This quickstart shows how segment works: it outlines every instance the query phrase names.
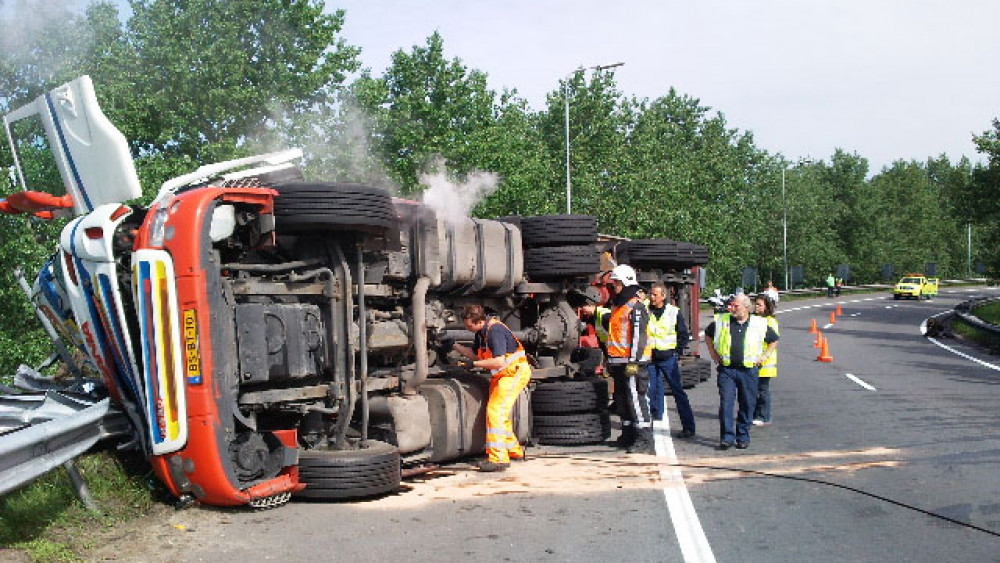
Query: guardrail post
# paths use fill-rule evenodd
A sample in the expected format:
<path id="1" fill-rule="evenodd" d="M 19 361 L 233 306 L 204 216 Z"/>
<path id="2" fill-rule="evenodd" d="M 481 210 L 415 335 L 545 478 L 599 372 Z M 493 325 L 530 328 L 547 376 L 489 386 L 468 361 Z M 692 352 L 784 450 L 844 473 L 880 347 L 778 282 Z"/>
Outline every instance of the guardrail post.
<path id="1" fill-rule="evenodd" d="M 91 494 L 84 478 L 76 466 L 72 459 L 62 464 L 73 484 L 79 498 L 85 507 L 92 512 L 100 512 Z"/>

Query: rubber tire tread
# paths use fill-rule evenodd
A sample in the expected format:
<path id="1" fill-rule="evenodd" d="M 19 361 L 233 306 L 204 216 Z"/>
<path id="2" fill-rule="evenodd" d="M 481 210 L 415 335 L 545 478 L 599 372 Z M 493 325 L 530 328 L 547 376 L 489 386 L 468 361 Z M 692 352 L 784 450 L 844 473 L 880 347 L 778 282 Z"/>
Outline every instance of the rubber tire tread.
<path id="1" fill-rule="evenodd" d="M 299 477 L 301 482 L 307 485 L 306 489 L 296 494 L 296 497 L 326 500 L 340 500 L 370 497 L 393 492 L 400 488 L 401 480 L 400 454 L 396 447 L 383 442 L 370 441 L 367 449 L 337 451 L 333 450 L 307 450 L 299 452 Z"/>
<path id="2" fill-rule="evenodd" d="M 522 245 L 526 247 L 533 247 L 579 245 L 589 244 L 595 242 L 598 236 L 597 217 L 588 215 L 561 214 L 563 215 L 530 216 L 520 218 L 520 224 L 522 235 Z"/>
<path id="3" fill-rule="evenodd" d="M 289 182 L 274 185 L 279 194 L 275 201 L 274 217 L 278 230 L 288 232 L 321 231 L 347 229 L 381 232 L 397 226 L 398 218 L 390 193 L 381 188 L 361 184 L 318 182 Z"/>
<path id="4" fill-rule="evenodd" d="M 554 381 L 538 383 L 531 396 L 531 406 L 533 414 L 564 414 L 585 413 L 606 410 L 608 405 L 608 387 L 605 381 L 590 381 Z"/>
<path id="5" fill-rule="evenodd" d="M 707 264 L 709 260 L 709 251 L 708 247 L 691 243 L 674 241 L 667 239 L 640 239 L 625 242 L 621 247 L 622 256 L 630 265 L 642 267 L 661 268 L 682 267 Z"/>
<path id="6" fill-rule="evenodd" d="M 538 443 L 545 445 L 578 445 L 602 442 L 611 436 L 610 418 L 607 412 L 596 413 L 563 415 L 538 415 L 533 417 L 533 436 Z"/>
<path id="7" fill-rule="evenodd" d="M 524 259 L 524 271 L 531 279 L 542 279 L 591 275 L 601 272 L 601 257 L 600 252 L 596 247 L 588 245 L 580 246 L 569 246 L 530 248 L 525 250 Z"/>

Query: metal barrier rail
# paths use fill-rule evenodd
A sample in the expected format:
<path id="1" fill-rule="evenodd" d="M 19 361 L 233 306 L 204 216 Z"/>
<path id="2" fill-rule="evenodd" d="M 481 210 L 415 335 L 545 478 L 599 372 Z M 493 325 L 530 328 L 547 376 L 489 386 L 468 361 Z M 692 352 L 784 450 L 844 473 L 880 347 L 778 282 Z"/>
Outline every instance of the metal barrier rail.
<path id="1" fill-rule="evenodd" d="M 0 438 L 0 495 L 29 483 L 90 449 L 102 437 L 102 421 L 109 411 L 109 399 L 105 399 L 73 414 L 49 420 L 40 424 L 28 425 L 18 430 L 12 430 Z"/>
<path id="2" fill-rule="evenodd" d="M 990 350 L 995 353 L 1000 352 L 1000 325 L 995 325 L 981 319 L 973 314 L 974 309 L 980 306 L 996 301 L 1000 301 L 1000 297 L 985 297 L 962 302 L 954 308 L 954 316 L 959 318 L 963 323 L 981 332 L 986 333 Z"/>

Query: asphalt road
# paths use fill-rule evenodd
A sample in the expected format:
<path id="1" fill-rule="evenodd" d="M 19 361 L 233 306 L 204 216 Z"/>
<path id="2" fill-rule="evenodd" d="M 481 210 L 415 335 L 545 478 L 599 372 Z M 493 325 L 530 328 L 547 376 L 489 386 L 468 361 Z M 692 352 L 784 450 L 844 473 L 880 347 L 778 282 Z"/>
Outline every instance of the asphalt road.
<path id="1" fill-rule="evenodd" d="M 630 456 L 603 445 L 578 448 L 541 447 L 529 449 L 530 459 L 501 474 L 482 474 L 461 463 L 411 483 L 400 494 L 367 502 L 332 504 L 294 502 L 275 511 L 249 512 L 196 508 L 173 513 L 117 533 L 92 555 L 96 558 L 126 561 L 621 561 L 875 561 L 1000 561 L 1000 370 L 981 365 L 941 348 L 921 335 L 920 322 L 975 294 L 996 292 L 980 288 L 942 295 L 934 301 L 894 301 L 885 294 L 783 303 L 779 317 L 782 333 L 778 379 L 773 383 L 774 425 L 753 430 L 750 450 L 718 451 L 718 395 L 713 379 L 689 391 L 699 427 L 696 440 L 671 440 L 668 428 L 659 429 L 657 456 Z M 809 327 L 814 318 L 822 329 L 838 301 L 844 313 L 825 331 L 835 361 L 820 364 Z M 943 340 L 944 344 L 1000 366 L 1000 360 Z M 668 397 L 669 426 L 680 428 L 672 402 Z"/>

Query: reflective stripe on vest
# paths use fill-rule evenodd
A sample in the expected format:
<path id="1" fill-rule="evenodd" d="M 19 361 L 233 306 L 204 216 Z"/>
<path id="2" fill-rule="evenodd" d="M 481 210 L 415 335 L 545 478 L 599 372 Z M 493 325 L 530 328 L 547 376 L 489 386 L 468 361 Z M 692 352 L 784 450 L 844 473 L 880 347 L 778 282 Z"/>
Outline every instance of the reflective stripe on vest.
<path id="1" fill-rule="evenodd" d="M 764 318 L 750 315 L 744 337 L 743 357 L 743 367 L 753 367 L 762 355 L 768 325 Z M 714 347 L 722 359 L 723 365 L 731 365 L 731 313 L 715 314 L 715 328 Z"/>
<path id="2" fill-rule="evenodd" d="M 525 351 L 520 341 L 515 336 L 514 339 L 517 344 L 518 348 L 515 352 L 504 355 L 505 363 L 499 368 L 489 370 L 495 376 L 509 370 L 513 373 L 517 364 L 521 362 L 528 366 Z M 487 320 L 487 324 L 483 331 L 483 335 L 481 346 L 477 351 L 478 358 L 483 360 L 495 357 L 490 349 L 488 345 L 488 335 L 491 328 L 497 325 L 502 326 L 513 334 L 507 326 L 496 318 L 491 317 Z"/>
<path id="3" fill-rule="evenodd" d="M 637 336 L 632 329 L 631 315 L 636 305 L 641 302 L 637 297 L 633 297 L 625 304 L 613 310 L 609 323 L 609 339 L 607 343 L 608 363 L 622 363 L 631 360 L 633 342 Z M 651 353 L 651 349 L 647 342 L 645 348 L 635 361 L 647 360 Z"/>
<path id="4" fill-rule="evenodd" d="M 771 353 L 769 358 L 763 363 L 759 371 L 759 377 L 777 377 L 778 348 L 776 347 Z M 766 317 L 768 326 L 774 330 L 780 337 L 779 324 L 776 318 L 772 316 L 770 317 Z"/>
<path id="5" fill-rule="evenodd" d="M 651 348 L 657 350 L 674 350 L 677 346 L 677 316 L 680 309 L 670 304 L 665 304 L 664 311 L 658 320 L 651 311 L 647 330 Z"/>

